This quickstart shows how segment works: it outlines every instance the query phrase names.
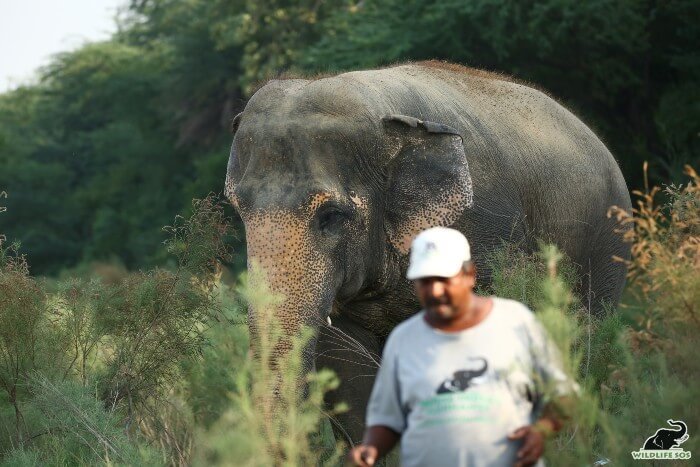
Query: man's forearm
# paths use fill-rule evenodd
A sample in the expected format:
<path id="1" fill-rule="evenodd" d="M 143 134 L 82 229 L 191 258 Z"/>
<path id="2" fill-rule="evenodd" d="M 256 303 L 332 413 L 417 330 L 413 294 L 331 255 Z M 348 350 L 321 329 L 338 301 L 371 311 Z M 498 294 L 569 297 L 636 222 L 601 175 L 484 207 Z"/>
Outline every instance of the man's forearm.
<path id="1" fill-rule="evenodd" d="M 561 396 L 552 401 L 543 408 L 542 415 L 534 425 L 542 431 L 546 437 L 559 431 L 573 415 L 575 400 L 572 396 Z"/>
<path id="2" fill-rule="evenodd" d="M 377 448 L 379 458 L 387 454 L 396 444 L 400 438 L 400 434 L 385 426 L 379 425 L 375 425 L 367 428 L 363 440 L 363 444 L 373 446 Z"/>
<path id="3" fill-rule="evenodd" d="M 551 418 L 547 416 L 542 416 L 533 424 L 533 428 L 541 433 L 545 439 L 550 437 L 558 432 L 561 428 L 562 424 L 558 421 Z"/>

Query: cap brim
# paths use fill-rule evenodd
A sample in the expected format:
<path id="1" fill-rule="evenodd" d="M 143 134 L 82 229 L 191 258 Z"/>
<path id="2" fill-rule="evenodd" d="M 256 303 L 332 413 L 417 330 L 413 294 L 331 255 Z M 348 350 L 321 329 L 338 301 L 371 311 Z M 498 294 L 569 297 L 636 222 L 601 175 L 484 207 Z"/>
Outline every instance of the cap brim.
<path id="1" fill-rule="evenodd" d="M 414 280 L 429 277 L 439 277 L 448 278 L 456 276 L 462 267 L 463 262 L 455 262 L 455 264 L 445 264 L 444 259 L 436 258 L 436 261 L 423 261 L 417 264 L 409 266 L 406 276 L 408 280 Z"/>

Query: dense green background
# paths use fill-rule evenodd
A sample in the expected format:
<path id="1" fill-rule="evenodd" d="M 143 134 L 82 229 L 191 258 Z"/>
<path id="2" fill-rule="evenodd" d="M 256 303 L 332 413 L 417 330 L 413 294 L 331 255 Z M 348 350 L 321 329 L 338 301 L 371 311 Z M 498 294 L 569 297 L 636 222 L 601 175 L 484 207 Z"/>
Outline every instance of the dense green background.
<path id="1" fill-rule="evenodd" d="M 93 261 L 117 261 L 132 269 L 165 262 L 161 229 L 177 212 L 187 212 L 192 198 L 222 190 L 230 140 L 229 123 L 260 80 L 291 71 L 310 73 L 373 67 L 411 60 L 437 58 L 510 74 L 549 91 L 595 129 L 619 160 L 631 189 L 642 187 L 642 162 L 648 159 L 659 182 L 679 182 L 683 163 L 698 165 L 700 153 L 700 11 L 695 0 L 644 1 L 640 0 L 441 0 L 360 0 L 132 0 L 120 14 L 119 31 L 112 39 L 58 56 L 40 74 L 39 82 L 0 96 L 0 190 L 8 191 L 7 212 L 0 216 L 0 231 L 21 242 L 35 274 L 55 274 L 68 267 Z"/>

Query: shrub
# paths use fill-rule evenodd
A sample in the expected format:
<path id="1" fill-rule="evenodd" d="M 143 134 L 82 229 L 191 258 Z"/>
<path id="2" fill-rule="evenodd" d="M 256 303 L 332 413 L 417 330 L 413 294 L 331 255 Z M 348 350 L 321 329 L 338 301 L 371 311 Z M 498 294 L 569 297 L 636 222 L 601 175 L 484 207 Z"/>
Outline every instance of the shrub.
<path id="1" fill-rule="evenodd" d="M 693 356 L 699 329 L 697 318 L 700 281 L 700 180 L 695 170 L 686 167 L 690 180 L 685 186 L 670 186 L 663 190 L 667 200 L 660 204 L 655 200 L 661 190 L 657 188 L 637 193 L 639 200 L 632 214 L 613 207 L 612 212 L 621 224 L 621 232 L 632 245 L 632 257 L 629 263 L 629 291 L 620 306 L 636 317 L 636 324 L 629 327 L 619 313 L 611 313 L 601 319 L 590 316 L 571 293 L 571 282 L 555 270 L 559 253 L 550 247 L 544 248 L 541 255 L 527 255 L 507 245 L 494 256 L 494 282 L 492 292 L 529 303 L 559 348 L 566 371 L 580 382 L 581 392 L 567 428 L 548 446 L 547 457 L 556 465 L 589 465 L 595 462 L 627 465 L 631 457 L 658 428 L 665 427 L 667 419 L 683 420 L 690 427 L 700 426 L 699 414 L 691 409 L 700 396 L 695 380 L 700 371 L 700 364 Z M 696 452 L 700 446 L 699 438 L 691 436 L 682 448 Z"/>
<path id="2" fill-rule="evenodd" d="M 0 240 L 0 389 L 4 392 L 2 401 L 7 404 L 0 413 L 0 432 L 2 436 L 0 443 L 8 439 L 12 440 L 14 444 L 22 444 L 27 436 L 22 406 L 28 394 L 26 382 L 27 377 L 36 367 L 46 317 L 45 296 L 39 285 L 28 274 L 28 266 L 24 257 L 18 253 L 18 245 L 4 246 Z M 7 406 L 11 407 L 12 421 L 8 415 L 10 411 Z"/>
<path id="3" fill-rule="evenodd" d="M 700 364 L 695 356 L 700 326 L 700 175 L 687 165 L 684 171 L 690 179 L 685 185 L 649 189 L 645 182 L 645 192 L 635 192 L 639 199 L 631 214 L 614 208 L 610 211 L 622 224 L 632 227 L 624 234 L 632 246 L 632 259 L 628 262 L 632 298 L 639 304 L 636 320 L 637 324 L 625 334 L 626 351 L 624 362 L 615 368 L 614 377 L 600 392 L 618 394 L 607 407 L 622 456 L 629 455 L 629 450 L 638 450 L 646 438 L 654 433 L 657 428 L 665 427 L 667 419 L 683 420 L 690 427 L 700 427 L 700 412 L 692 409 L 700 396 L 700 389 L 695 382 L 700 371 Z M 697 452 L 700 448 L 700 437 L 691 435 L 682 448 Z M 659 194 L 665 195 L 665 201 L 657 202 Z"/>
<path id="4" fill-rule="evenodd" d="M 270 465 L 313 465 L 337 463 L 342 453 L 342 445 L 334 442 L 324 423 L 328 415 L 344 410 L 343 406 L 334 407 L 329 414 L 323 411 L 323 397 L 326 392 L 337 388 L 339 381 L 329 369 L 313 372 L 302 378 L 302 354 L 313 333 L 305 328 L 301 334 L 292 338 L 291 350 L 282 357 L 273 357 L 274 351 L 283 338 L 283 333 L 275 314 L 275 307 L 282 300 L 267 289 L 263 271 L 254 267 L 248 274 L 262 276 L 249 280 L 245 274 L 238 290 L 248 304 L 258 311 L 256 340 L 252 342 L 253 349 L 242 362 L 235 383 L 235 390 L 230 393 L 230 406 L 223 416 L 199 438 L 202 449 L 198 459 L 200 464 L 265 466 Z"/>
<path id="5" fill-rule="evenodd" d="M 59 283 L 55 293 L 46 292 L 44 285 L 29 275 L 28 267 L 17 246 L 7 248 L 0 244 L 0 388 L 4 391 L 0 404 L 0 458 L 20 462 L 37 456 L 41 462 L 86 464 L 103 463 L 186 463 L 190 454 L 193 429 L 191 411 L 183 402 L 182 362 L 199 355 L 207 342 L 206 332 L 220 313 L 220 292 L 218 286 L 218 260 L 227 255 L 223 240 L 228 231 L 221 206 L 211 197 L 194 203 L 194 215 L 188 220 L 177 218 L 175 226 L 168 229 L 172 236 L 167 245 L 179 262 L 173 271 L 161 269 L 130 273 L 106 285 L 98 280 L 72 279 Z M 160 461 L 147 442 L 160 447 Z"/>
<path id="6" fill-rule="evenodd" d="M 343 448 L 333 440 L 326 418 L 342 407 L 323 413 L 323 393 L 337 386 L 337 378 L 327 371 L 300 378 L 302 352 L 310 337 L 308 329 L 293 339 L 293 350 L 280 360 L 269 358 L 283 335 L 273 316 L 277 301 L 254 267 L 233 293 L 221 283 L 221 261 L 229 255 L 223 238 L 230 232 L 220 206 L 211 197 L 194 203 L 193 215 L 165 229 L 172 235 L 166 246 L 176 259 L 175 269 L 113 274 L 111 280 L 67 278 L 51 287 L 32 277 L 18 246 L 0 243 L 0 465 L 72 464 L 177 465 L 201 464 L 236 465 L 300 465 L 337 463 Z M 700 371 L 700 361 L 693 357 L 699 330 L 700 270 L 700 177 L 688 166 L 689 184 L 642 191 L 632 214 L 612 208 L 632 246 L 628 289 L 620 309 L 633 318 L 631 326 L 618 310 L 596 319 L 573 293 L 573 269 L 555 248 L 543 245 L 539 254 L 529 255 L 507 244 L 492 257 L 493 285 L 487 292 L 523 301 L 533 308 L 556 344 L 567 372 L 582 388 L 567 428 L 549 443 L 546 455 L 554 466 L 613 462 L 624 466 L 641 444 L 670 418 L 684 420 L 691 429 L 700 426 L 700 413 L 691 410 L 700 396 L 695 380 Z M 250 351 L 245 311 L 248 304 L 261 311 L 259 331 Z M 682 447 L 699 453 L 700 437 L 692 435 Z"/>
<path id="7" fill-rule="evenodd" d="M 189 465 L 193 462 L 256 465 L 335 462 L 341 453 L 328 430 L 322 407 L 323 393 L 337 386 L 338 380 L 328 371 L 300 379 L 302 350 L 310 337 L 309 330 L 294 339 L 294 350 L 272 370 L 269 353 L 282 334 L 274 319 L 274 298 L 267 290 L 253 288 L 244 280 L 234 296 L 221 282 L 221 261 L 227 261 L 230 252 L 224 243 L 231 227 L 220 205 L 212 197 L 194 202 L 192 217 L 180 218 L 165 230 L 171 235 L 165 246 L 176 258 L 177 268 L 114 274 L 108 282 L 95 278 L 67 278 L 50 285 L 32 278 L 18 245 L 0 246 L 0 464 L 5 465 L 109 465 Z M 248 352 L 248 334 L 243 314 L 248 302 L 266 310 L 264 330 L 256 343 L 258 359 Z M 194 450 L 195 435 L 202 447 Z"/>

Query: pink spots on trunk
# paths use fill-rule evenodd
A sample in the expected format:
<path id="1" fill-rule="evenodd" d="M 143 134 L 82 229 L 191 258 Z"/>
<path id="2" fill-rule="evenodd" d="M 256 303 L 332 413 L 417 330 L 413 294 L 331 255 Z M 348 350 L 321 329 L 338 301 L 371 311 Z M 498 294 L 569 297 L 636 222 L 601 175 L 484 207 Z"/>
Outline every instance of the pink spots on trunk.
<path id="1" fill-rule="evenodd" d="M 294 332 L 316 316 L 320 316 L 319 308 L 323 306 L 324 296 L 328 293 L 327 289 L 331 271 L 331 265 L 327 256 L 315 248 L 309 228 L 309 221 L 307 217 L 299 213 L 289 211 L 268 209 L 264 211 L 257 211 L 244 215 L 248 252 L 248 261 L 249 267 L 254 264 L 263 270 L 270 290 L 283 297 L 282 302 L 278 307 L 278 315 L 286 332 Z"/>

